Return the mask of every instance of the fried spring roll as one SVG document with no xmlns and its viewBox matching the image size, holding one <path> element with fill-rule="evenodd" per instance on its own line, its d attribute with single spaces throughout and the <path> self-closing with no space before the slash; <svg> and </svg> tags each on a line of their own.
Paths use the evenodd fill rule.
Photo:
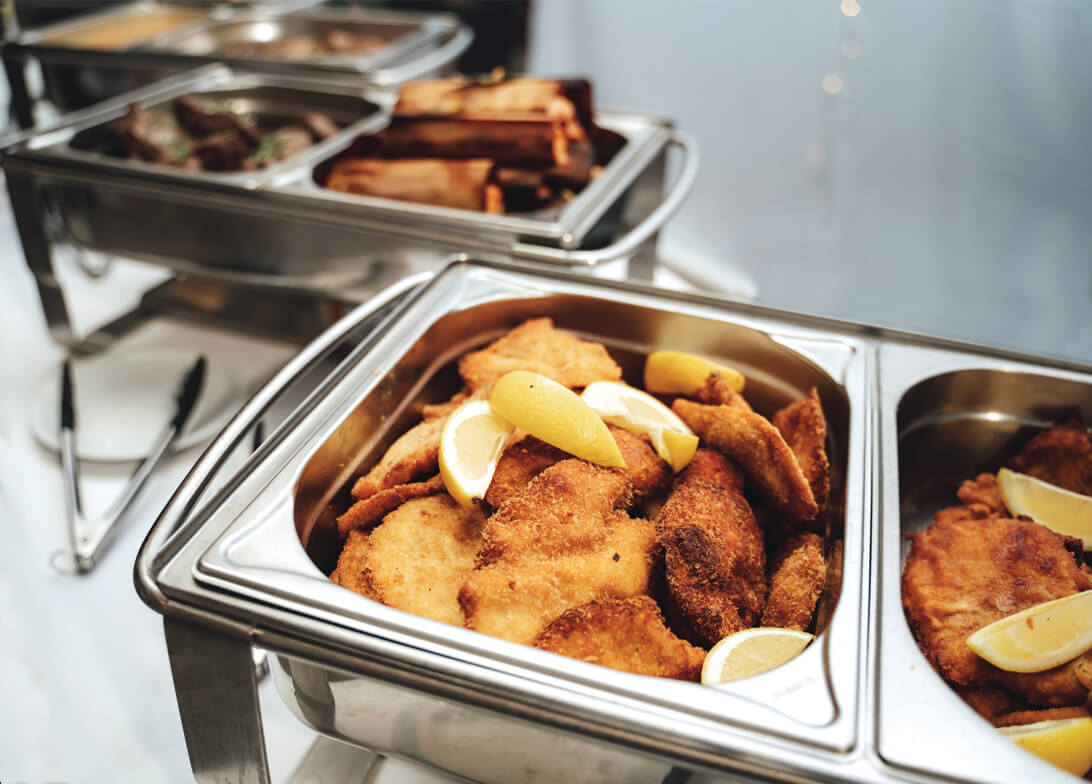
<svg viewBox="0 0 1092 784">
<path fill-rule="evenodd" d="M 549 121 L 505 121 L 397 119 L 381 133 L 380 156 L 387 158 L 489 158 L 505 164 L 518 164 L 536 166 L 553 166 L 558 164 L 555 146 L 556 132 Z"/>
<path fill-rule="evenodd" d="M 334 166 L 327 178 L 326 187 L 343 192 L 442 206 L 493 212 L 503 212 L 504 204 L 496 184 L 491 181 L 494 161 L 486 159 L 452 160 L 420 159 L 386 160 L 380 159 L 344 159 Z"/>
</svg>

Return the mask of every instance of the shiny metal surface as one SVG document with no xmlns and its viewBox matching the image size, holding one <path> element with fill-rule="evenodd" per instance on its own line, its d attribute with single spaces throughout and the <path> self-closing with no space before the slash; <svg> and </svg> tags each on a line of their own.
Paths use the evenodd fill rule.
<svg viewBox="0 0 1092 784">
<path fill-rule="evenodd" d="M 959 483 L 983 471 L 995 471 L 1036 431 L 1079 409 L 1086 418 L 1092 416 L 1092 371 L 1074 364 L 1039 361 L 1016 355 L 893 343 L 882 346 L 879 355 L 879 408 L 882 503 L 877 516 L 878 598 L 874 612 L 877 748 L 880 760 L 899 770 L 949 780 L 999 783 L 1073 781 L 1072 777 L 1042 762 L 1001 737 L 944 683 L 917 648 L 904 617 L 901 601 L 900 577 L 908 546 L 905 535 L 929 526 L 937 510 L 955 504 Z"/>
<path fill-rule="evenodd" d="M 536 270 L 483 262 L 459 262 L 444 270 L 365 346 L 351 354 L 300 409 L 276 443 L 195 517 L 182 510 L 188 482 L 149 538 L 138 564 L 138 583 L 145 598 L 160 611 L 186 613 L 199 606 L 207 618 L 245 618 L 262 646 L 281 656 L 272 668 L 283 695 L 300 717 L 326 734 L 486 780 L 534 780 L 528 771 L 555 771 L 572 761 L 584 774 L 661 781 L 674 764 L 768 778 L 868 778 L 867 735 L 861 735 L 857 707 L 861 699 L 870 487 L 868 483 L 871 350 L 867 340 L 842 326 L 722 301 L 573 276 L 545 267 Z M 845 537 L 840 596 L 823 625 L 820 644 L 776 672 L 720 689 L 649 679 L 595 667 L 398 612 L 363 599 L 330 583 L 301 545 L 301 538 L 320 562 L 330 556 L 322 533 L 330 518 L 316 512 L 391 435 L 411 400 L 451 393 L 450 359 L 529 315 L 548 313 L 566 328 L 606 342 L 631 374 L 645 351 L 664 344 L 730 359 L 747 373 L 755 406 L 766 412 L 817 384 L 829 417 L 836 492 L 845 514 L 830 517 L 831 538 Z M 499 732 L 510 764 L 488 765 Z M 183 521 L 181 530 L 168 542 L 164 531 Z M 196 486 L 208 475 L 199 464 Z"/>
<path fill-rule="evenodd" d="M 74 19 L 25 32 L 3 46 L 3 58 L 15 93 L 20 70 L 31 59 L 41 66 L 46 96 L 62 113 L 81 109 L 178 73 L 215 62 L 273 73 L 321 75 L 325 79 L 359 87 L 362 79 L 371 84 L 389 86 L 443 72 L 473 40 L 473 32 L 450 15 L 353 8 L 343 9 L 311 8 L 318 0 L 275 8 L 243 8 L 173 5 L 141 0 Z M 286 32 L 295 28 L 348 26 L 360 31 L 375 28 L 392 42 L 373 54 L 336 58 L 320 58 L 288 61 L 251 57 L 225 57 L 215 51 L 217 36 L 231 29 L 249 28 L 253 34 Z M 113 51 L 64 44 L 59 37 L 101 25 L 120 24 L 166 7 L 197 12 L 196 22 Z"/>
</svg>

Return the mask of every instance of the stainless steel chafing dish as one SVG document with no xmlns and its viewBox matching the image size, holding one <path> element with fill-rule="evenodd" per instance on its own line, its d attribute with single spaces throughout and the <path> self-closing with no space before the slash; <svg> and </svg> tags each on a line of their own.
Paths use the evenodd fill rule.
<svg viewBox="0 0 1092 784">
<path fill-rule="evenodd" d="M 471 29 L 450 15 L 353 8 L 317 8 L 318 0 L 300 0 L 276 6 L 242 6 L 180 3 L 171 4 L 140 0 L 25 32 L 3 45 L 3 58 L 12 87 L 14 108 L 24 128 L 32 124 L 30 97 L 27 93 L 24 67 L 30 60 L 41 66 L 46 97 L 62 112 L 81 109 L 174 74 L 214 62 L 280 73 L 321 75 L 326 80 L 389 85 L 444 72 L 474 39 Z M 220 48 L 233 40 L 270 41 L 281 36 L 324 31 L 333 27 L 361 34 L 377 35 L 389 42 L 379 50 L 356 55 L 320 56 L 291 60 L 262 57 L 231 57 Z M 170 24 L 155 26 L 110 48 L 89 39 L 129 25 L 146 26 L 156 17 L 170 17 Z"/>
<path fill-rule="evenodd" d="M 71 342 L 67 311 L 53 268 L 52 246 L 60 244 L 162 264 L 180 272 L 313 292 L 375 291 L 407 274 L 436 267 L 450 252 L 473 250 L 573 266 L 595 266 L 614 259 L 628 259 L 635 275 L 640 265 L 648 266 L 659 228 L 684 200 L 698 170 L 693 141 L 665 121 L 632 113 L 598 111 L 595 123 L 625 141 L 598 178 L 562 208 L 533 214 L 499 215 L 344 194 L 321 188 L 312 180 L 315 167 L 352 143 L 345 133 L 275 168 L 245 175 L 216 175 L 142 164 L 104 155 L 84 142 L 121 117 L 130 104 L 155 105 L 187 93 L 229 95 L 234 89 L 272 93 L 290 85 L 295 91 L 286 109 L 296 105 L 311 110 L 355 96 L 381 106 L 386 117 L 397 94 L 391 90 L 367 90 L 270 74 L 241 74 L 221 66 L 208 66 L 117 98 L 66 118 L 55 128 L 23 138 L 7 147 L 2 161 L 24 249 L 37 281 L 51 329 L 60 342 Z M 662 195 L 667 148 L 675 146 L 687 153 L 669 195 Z M 312 94 L 301 104 L 301 90 Z"/>
<path fill-rule="evenodd" d="M 197 704 L 188 695 L 194 678 L 209 684 L 203 657 L 211 626 L 237 634 L 216 644 L 243 652 L 217 654 L 218 667 L 249 661 L 249 641 L 276 652 L 272 668 L 281 694 L 301 719 L 322 733 L 389 754 L 413 758 L 481 782 L 532 780 L 535 769 L 554 780 L 661 781 L 673 766 L 774 777 L 853 776 L 863 763 L 859 706 L 863 695 L 865 603 L 868 565 L 870 354 L 866 340 L 844 329 L 777 312 L 536 267 L 458 260 L 406 297 L 396 313 L 364 337 L 246 467 L 194 515 L 194 501 L 210 480 L 210 470 L 277 391 L 277 383 L 263 390 L 203 458 L 159 521 L 140 558 L 137 575 L 143 597 L 167 616 L 168 641 L 193 760 L 200 771 L 206 732 L 262 768 L 261 750 L 216 722 L 241 706 Z M 829 420 L 836 513 L 829 518 L 829 539 L 844 541 L 841 569 L 832 570 L 817 643 L 796 660 L 773 673 L 719 689 L 616 672 L 413 616 L 363 599 L 331 583 L 317 564 L 329 565 L 329 505 L 362 464 L 394 436 L 410 403 L 450 395 L 450 362 L 467 348 L 487 341 L 526 317 L 549 313 L 559 325 L 607 344 L 632 375 L 645 352 L 664 345 L 730 359 L 748 375 L 749 396 L 760 410 L 771 410 L 817 385 Z M 373 308 L 363 307 L 307 352 L 308 360 L 366 319 Z M 252 690 L 251 670 L 241 665 L 235 676 Z M 257 730 L 230 720 L 252 740 Z"/>
<path fill-rule="evenodd" d="M 135 567 L 138 590 L 163 615 L 183 724 L 198 779 L 211 781 L 228 765 L 239 780 L 264 781 L 266 768 L 249 645 L 270 649 L 278 690 L 300 719 L 327 736 L 429 764 L 478 781 L 675 781 L 690 781 L 1010 782 L 1074 780 L 1006 741 L 955 697 L 919 653 L 902 616 L 899 591 L 902 534 L 922 524 L 960 479 L 1023 424 L 1045 425 L 1066 405 L 1092 412 L 1092 371 L 1083 366 L 714 299 L 577 276 L 555 269 L 459 258 L 419 288 L 411 279 L 354 312 L 308 348 L 250 403 L 201 458 L 150 532 Z M 760 411 L 818 384 L 831 427 L 830 450 L 844 515 L 831 522 L 831 537 L 845 536 L 841 581 L 829 586 L 818 643 L 782 669 L 716 689 L 613 672 L 396 612 L 334 586 L 316 564 L 324 561 L 324 510 L 359 465 L 375 458 L 411 402 L 451 392 L 443 370 L 453 357 L 528 316 L 541 314 L 611 347 L 631 374 L 645 351 L 665 345 L 705 353 L 742 366 Z M 276 397 L 337 348 L 344 358 L 245 467 L 220 486 L 219 467 Z"/>
</svg>

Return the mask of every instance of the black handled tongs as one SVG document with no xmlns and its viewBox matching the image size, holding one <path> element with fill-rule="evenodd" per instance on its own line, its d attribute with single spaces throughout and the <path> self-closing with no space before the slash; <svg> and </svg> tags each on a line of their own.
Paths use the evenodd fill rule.
<svg viewBox="0 0 1092 784">
<path fill-rule="evenodd" d="M 104 550 L 122 517 L 176 437 L 181 433 L 194 408 L 203 384 L 206 367 L 206 359 L 202 354 L 184 376 L 176 396 L 176 409 L 171 419 L 158 436 L 148 455 L 139 465 L 118 497 L 98 520 L 88 520 L 83 516 L 75 433 L 76 419 L 70 363 L 66 359 L 62 373 L 60 426 L 60 454 L 65 483 L 65 502 L 71 537 L 71 551 L 60 550 L 54 553 L 51 563 L 60 571 L 68 573 L 86 573 L 91 571 Z"/>
</svg>

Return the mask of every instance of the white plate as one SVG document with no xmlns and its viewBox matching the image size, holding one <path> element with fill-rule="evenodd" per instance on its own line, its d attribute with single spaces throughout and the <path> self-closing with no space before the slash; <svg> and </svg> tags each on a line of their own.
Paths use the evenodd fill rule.
<svg viewBox="0 0 1092 784">
<path fill-rule="evenodd" d="M 160 433 L 176 411 L 176 396 L 183 378 L 197 359 L 199 353 L 174 349 L 159 349 L 120 354 L 107 354 L 72 361 L 73 386 L 76 415 L 76 437 L 78 456 L 85 459 L 108 461 L 138 460 L 146 456 Z M 184 449 L 212 436 L 222 428 L 236 411 L 237 385 L 225 363 L 207 354 L 207 362 L 204 382 L 196 405 L 180 437 L 175 440 L 173 449 Z M 37 439 L 50 449 L 59 450 L 59 408 L 61 371 L 59 365 L 39 385 L 32 407 L 32 427 Z"/>
</svg>

